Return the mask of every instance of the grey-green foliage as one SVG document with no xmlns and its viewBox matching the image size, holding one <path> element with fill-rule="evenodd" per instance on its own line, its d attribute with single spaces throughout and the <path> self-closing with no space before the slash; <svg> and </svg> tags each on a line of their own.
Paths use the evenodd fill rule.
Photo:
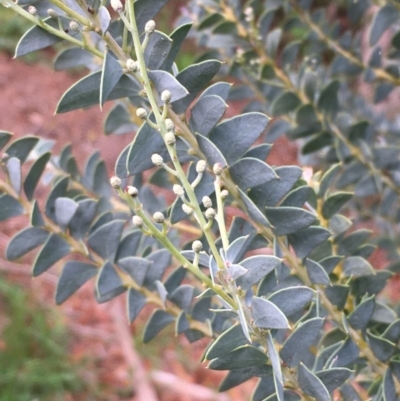
<svg viewBox="0 0 400 401">
<path fill-rule="evenodd" d="M 388 182 L 395 180 L 398 163 L 385 163 L 396 148 L 374 146 L 378 136 L 371 131 L 379 119 L 362 105 L 349 115 L 348 110 L 360 103 L 349 82 L 333 80 L 337 73 L 348 73 L 351 66 L 337 72 L 333 67 L 347 62 L 326 47 L 317 34 L 319 24 L 324 24 L 321 34 L 335 34 L 323 10 L 306 1 L 292 3 L 285 1 L 250 2 L 243 9 L 238 2 L 205 1 L 193 10 L 199 15 L 198 33 L 203 45 L 225 49 L 221 54 L 234 56 L 240 47 L 240 58 L 227 65 L 206 55 L 180 72 L 174 61 L 191 26 L 185 21 L 169 35 L 160 32 L 142 33 L 148 23 L 167 2 L 160 0 L 137 0 L 133 7 L 128 1 L 120 19 L 111 20 L 107 11 L 96 3 L 80 8 L 84 3 L 49 1 L 60 10 L 60 26 L 68 17 L 77 23 L 81 34 L 72 36 L 36 16 L 34 20 L 10 0 L 1 1 L 40 26 L 27 31 L 17 49 L 36 50 L 64 40 L 81 47 L 68 47 L 55 58 L 56 70 L 85 65 L 92 71 L 64 93 L 56 108 L 59 113 L 115 101 L 105 121 L 105 134 L 122 134 L 137 130 L 132 142 L 122 151 L 115 165 L 116 176 L 111 181 L 119 196 L 110 188 L 104 162 L 97 151 L 89 157 L 82 172 L 69 145 L 57 156 L 51 155 L 48 144 L 32 136 L 13 141 L 10 133 L 0 131 L 4 176 L 0 184 L 0 221 L 25 213 L 30 215 L 30 225 L 13 237 L 6 251 L 7 259 L 16 260 L 38 247 L 32 274 L 39 275 L 58 262 L 64 263 L 55 296 L 57 304 L 65 301 L 89 280 L 95 281 L 97 302 L 106 302 L 125 293 L 129 322 L 133 322 L 148 302 L 156 306 L 144 330 L 144 342 L 149 342 L 168 325 L 175 324 L 176 334 L 184 334 L 191 343 L 207 336 L 212 338 L 204 356 L 210 369 L 230 371 L 220 387 L 225 391 L 253 377 L 260 378 L 252 400 L 328 400 L 334 398 L 392 400 L 399 396 L 400 365 L 399 354 L 400 325 L 396 309 L 378 296 L 393 273 L 388 270 L 375 271 L 367 259 L 375 248 L 367 242 L 371 232 L 355 227 L 349 217 L 362 202 L 360 197 L 376 193 L 365 180 L 383 184 L 382 209 L 389 199 L 393 208 L 398 199 Z M 304 147 L 309 153 L 329 147 L 315 174 L 306 181 L 299 166 L 271 166 L 265 163 L 272 145 L 258 143 L 271 140 L 286 131 L 290 137 L 311 137 Z M 229 100 L 255 98 L 259 100 L 249 102 L 244 113 L 231 118 L 223 117 Z M 35 190 L 46 170 L 53 177 L 44 206 L 35 200 Z M 381 25 L 394 18 L 385 10 L 374 19 L 370 41 L 374 43 L 385 30 Z M 358 2 L 341 5 L 358 24 L 366 6 Z M 217 73 L 231 73 L 247 85 L 232 87 L 227 82 L 213 82 Z M 350 35 L 337 35 L 330 39 L 346 48 Z M 185 230 L 198 233 L 198 241 L 187 245 Z M 225 227 L 224 212 L 227 205 L 234 217 L 230 225 Z M 159 193 L 160 188 L 178 195 L 172 203 Z M 41 0 L 35 4 L 41 17 L 46 9 Z M 282 118 L 271 125 L 265 112 Z M 339 59 L 325 69 L 324 57 Z M 368 163 L 358 160 L 352 149 L 357 151 Z M 228 10 L 238 23 L 226 20 Z M 256 43 L 250 34 L 258 31 Z M 360 123 L 367 114 L 370 122 Z M 388 135 L 394 126 L 386 125 Z M 383 75 L 381 67 L 372 67 Z"/>
<path fill-rule="evenodd" d="M 334 163 L 341 163 L 336 179 L 330 186 L 340 191 L 355 192 L 358 200 L 352 204 L 357 214 L 356 221 L 370 220 L 382 233 L 374 241 L 388 252 L 392 271 L 397 272 L 400 260 L 399 246 L 400 144 L 398 137 L 399 123 L 396 111 L 391 105 L 400 82 L 399 63 L 400 52 L 399 5 L 396 0 L 333 2 L 329 8 L 325 2 L 309 0 L 300 1 L 288 0 L 269 1 L 249 0 L 241 7 L 238 1 L 217 1 L 191 2 L 191 16 L 194 20 L 198 42 L 211 49 L 199 58 L 215 57 L 227 63 L 222 74 L 234 77 L 241 83 L 230 96 L 233 100 L 246 100 L 245 111 L 259 111 L 278 118 L 268 129 L 266 140 L 271 142 L 283 135 L 299 144 L 303 163 L 312 165 L 319 172 Z M 336 193 L 322 213 L 328 218 L 334 206 L 346 198 Z"/>
</svg>

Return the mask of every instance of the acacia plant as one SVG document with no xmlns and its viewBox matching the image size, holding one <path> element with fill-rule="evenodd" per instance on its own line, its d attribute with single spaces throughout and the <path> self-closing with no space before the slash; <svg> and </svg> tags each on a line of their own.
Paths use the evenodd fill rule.
<svg viewBox="0 0 400 401">
<path fill-rule="evenodd" d="M 324 8 L 312 9 L 313 1 L 252 1 L 243 8 L 238 1 L 205 1 L 193 3 L 192 15 L 204 17 L 197 27 L 202 44 L 220 48 L 179 72 L 175 60 L 192 24 L 185 21 L 170 34 L 159 32 L 153 19 L 168 0 L 112 1 L 109 10 L 105 2 L 78 0 L 42 0 L 32 4 L 17 4 L 10 0 L 0 0 L 2 4 L 34 23 L 17 45 L 16 57 L 65 41 L 68 45 L 55 57 L 55 70 L 84 66 L 92 71 L 64 93 L 56 108 L 57 114 L 116 100 L 105 121 L 105 133 L 120 134 L 138 131 L 116 161 L 115 174 L 109 181 L 105 166 L 98 152 L 92 154 L 81 172 L 69 145 L 56 158 L 46 142 L 30 135 L 11 142 L 11 133 L 1 131 L 3 178 L 0 184 L 0 221 L 25 213 L 30 219 L 29 226 L 13 237 L 5 253 L 8 260 L 16 260 L 35 248 L 40 248 L 33 263 L 33 276 L 38 276 L 66 257 L 55 295 L 57 305 L 65 301 L 89 280 L 95 279 L 95 295 L 98 302 L 106 302 L 125 293 L 129 319 L 132 323 L 147 303 L 156 306 L 143 332 L 144 342 L 149 342 L 166 326 L 175 323 L 176 334 L 185 335 L 190 342 L 209 336 L 210 343 L 203 357 L 210 369 L 229 371 L 219 390 L 225 391 L 253 377 L 259 378 L 252 400 L 396 400 L 400 394 L 400 364 L 399 355 L 400 320 L 386 299 L 377 297 L 392 274 L 389 270 L 375 271 L 367 259 L 373 250 L 366 230 L 355 230 L 349 217 L 360 200 L 351 193 L 341 191 L 339 181 L 352 175 L 351 185 L 370 167 L 368 175 L 394 193 L 397 163 L 387 165 L 389 148 L 373 148 L 365 159 L 371 135 L 366 127 L 343 126 L 339 116 L 356 105 L 357 96 L 351 90 L 350 80 L 340 85 L 329 68 L 315 66 L 312 58 L 303 62 L 296 50 L 324 55 L 323 41 L 334 53 L 345 45 L 339 35 L 325 38 L 327 28 L 317 30 L 318 15 L 325 23 Z M 272 167 L 265 162 L 272 145 L 264 143 L 265 132 L 280 131 L 287 120 L 292 123 L 291 136 L 316 136 L 309 150 L 315 151 L 327 143 L 331 149 L 312 177 L 304 180 L 300 166 Z M 227 73 L 228 67 L 210 56 L 231 56 L 234 50 L 239 57 L 230 72 L 247 84 L 246 90 L 223 81 L 211 82 L 218 72 Z M 250 93 L 257 98 L 243 114 L 224 120 L 228 101 Z M 44 172 L 53 177 L 46 202 L 35 199 L 35 190 Z M 372 29 L 383 31 L 394 7 L 385 4 L 373 21 Z M 358 80 L 365 69 L 372 72 L 381 85 L 394 75 L 375 64 L 369 68 L 357 68 Z M 282 117 L 269 130 L 266 110 Z M 337 7 L 355 11 L 356 5 L 337 2 Z M 284 45 L 283 38 L 290 43 L 296 33 L 304 42 Z M 363 115 L 361 106 L 350 113 L 355 120 Z M 271 23 L 280 28 L 269 33 Z"/>
</svg>

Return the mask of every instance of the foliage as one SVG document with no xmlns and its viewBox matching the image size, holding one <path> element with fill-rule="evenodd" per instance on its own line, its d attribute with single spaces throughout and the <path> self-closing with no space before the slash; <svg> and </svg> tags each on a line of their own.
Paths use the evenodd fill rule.
<svg viewBox="0 0 400 401">
<path fill-rule="evenodd" d="M 25 9 L 9 0 L 1 0 L 3 4 L 37 25 L 20 39 L 15 55 L 21 56 L 65 40 L 74 45 L 57 55 L 54 66 L 59 70 L 84 65 L 92 71 L 64 93 L 56 108 L 58 114 L 115 100 L 105 123 L 105 134 L 121 134 L 138 130 L 132 142 L 120 154 L 110 183 L 120 197 L 114 198 L 99 152 L 92 154 L 81 171 L 69 145 L 55 158 L 47 143 L 31 136 L 11 141 L 11 133 L 1 132 L 5 178 L 0 184 L 0 221 L 26 213 L 31 223 L 11 240 L 5 256 L 13 261 L 40 247 L 32 268 L 36 277 L 67 256 L 57 287 L 56 303 L 63 303 L 88 281 L 95 278 L 97 302 L 106 302 L 126 292 L 129 322 L 133 322 L 147 303 L 157 306 L 144 329 L 143 342 L 148 343 L 170 324 L 191 342 L 206 336 L 212 338 L 203 358 L 211 369 L 229 371 L 220 389 L 227 390 L 253 377 L 260 378 L 252 400 L 329 400 L 340 396 L 346 400 L 395 400 L 400 394 L 399 352 L 400 318 L 379 294 L 392 274 L 390 269 L 375 271 L 367 259 L 375 248 L 367 242 L 371 232 L 357 228 L 349 218 L 360 207 L 380 212 L 380 219 L 395 227 L 398 214 L 398 150 L 392 143 L 397 125 L 378 115 L 353 87 L 362 77 L 375 87 L 377 101 L 399 80 L 393 68 L 381 66 L 397 54 L 391 50 L 386 58 L 374 50 L 374 59 L 365 65 L 358 53 L 361 34 L 367 27 L 372 47 L 397 18 L 397 8 L 388 4 L 381 8 L 369 27 L 362 24 L 368 2 L 334 4 L 355 24 L 351 33 L 341 31 L 341 25 L 328 18 L 327 8 L 311 1 L 250 1 L 244 9 L 235 1 L 206 1 L 193 3 L 192 16 L 196 17 L 199 42 L 214 49 L 180 72 L 174 61 L 192 25 L 185 20 L 169 35 L 155 29 L 154 17 L 167 1 L 158 0 L 110 1 L 119 18 L 111 19 L 108 8 L 97 2 L 50 0 L 51 9 L 41 1 Z M 317 153 L 314 176 L 306 180 L 299 166 L 272 167 L 265 162 L 272 146 L 267 143 L 286 131 L 290 138 L 307 138 L 302 153 Z M 35 200 L 35 190 L 45 170 L 54 178 L 44 208 Z M 224 119 L 228 100 L 252 100 L 241 115 Z M 233 87 L 225 81 L 211 82 L 217 73 L 234 75 L 244 85 Z M 229 227 L 225 221 L 227 208 L 234 217 Z M 266 112 L 281 119 L 270 125 Z"/>
<path fill-rule="evenodd" d="M 0 357 L 3 362 L 0 366 L 0 400 L 4 401 L 12 399 L 16 401 L 39 398 L 44 400 L 53 399 L 66 393 L 77 393 L 83 389 L 84 384 L 79 375 L 79 367 L 69 360 L 67 352 L 67 332 L 51 311 L 31 303 L 24 290 L 5 282 L 3 277 L 0 282 L 0 299 L 6 323 L 1 333 L 2 345 L 0 352 Z"/>
</svg>

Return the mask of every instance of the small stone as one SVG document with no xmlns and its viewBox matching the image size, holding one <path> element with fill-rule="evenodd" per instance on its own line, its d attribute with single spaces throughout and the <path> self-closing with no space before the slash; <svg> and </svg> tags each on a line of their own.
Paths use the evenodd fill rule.
<svg viewBox="0 0 400 401">
<path fill-rule="evenodd" d="M 168 104 L 171 102 L 171 98 L 172 96 L 169 90 L 164 90 L 161 94 L 161 99 L 163 103 Z"/>
<path fill-rule="evenodd" d="M 111 176 L 110 182 L 111 186 L 116 189 L 120 188 L 121 184 L 121 179 L 119 177 L 115 176 L 113 176 L 112 178 Z"/>
<path fill-rule="evenodd" d="M 176 138 L 173 132 L 172 131 L 168 131 L 165 136 L 165 141 L 167 145 L 171 146 L 175 144 L 176 142 Z"/>
<path fill-rule="evenodd" d="M 136 197 L 138 194 L 138 189 L 135 187 L 131 186 L 127 186 L 126 191 L 131 197 Z"/>
<path fill-rule="evenodd" d="M 206 218 L 210 220 L 214 219 L 216 215 L 216 211 L 212 208 L 208 208 L 205 212 L 205 214 Z"/>
<path fill-rule="evenodd" d="M 154 212 L 153 218 L 156 223 L 160 223 L 160 224 L 164 222 L 165 218 L 163 213 L 161 212 L 156 212 L 155 214 Z"/>
<path fill-rule="evenodd" d="M 203 173 L 206 169 L 207 165 L 205 160 L 199 160 L 196 165 L 196 172 L 199 173 Z"/>
<path fill-rule="evenodd" d="M 136 110 L 136 114 L 140 119 L 144 119 L 143 120 L 147 118 L 148 113 L 147 112 L 144 108 L 139 108 Z"/>
<path fill-rule="evenodd" d="M 205 208 L 210 208 L 212 207 L 212 203 L 211 199 L 207 196 L 205 196 L 202 198 L 202 202 Z"/>
<path fill-rule="evenodd" d="M 152 163 L 157 166 L 161 166 L 162 165 L 164 161 L 162 156 L 158 154 L 153 154 L 151 157 Z"/>
<path fill-rule="evenodd" d="M 139 216 L 136 215 L 132 217 L 132 219 L 133 225 L 139 228 L 142 228 L 144 224 L 143 219 Z"/>
<path fill-rule="evenodd" d="M 195 252 L 201 252 L 203 248 L 202 242 L 198 240 L 197 240 L 192 243 L 192 250 Z"/>
<path fill-rule="evenodd" d="M 156 25 L 156 24 L 154 20 L 149 20 L 146 24 L 144 30 L 146 34 L 151 34 L 155 31 Z"/>
</svg>

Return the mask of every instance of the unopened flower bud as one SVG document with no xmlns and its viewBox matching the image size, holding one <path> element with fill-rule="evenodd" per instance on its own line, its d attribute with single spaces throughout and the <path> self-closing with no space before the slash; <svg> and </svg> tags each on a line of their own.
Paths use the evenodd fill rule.
<svg viewBox="0 0 400 401">
<path fill-rule="evenodd" d="M 214 174 L 216 174 L 218 176 L 222 174 L 223 168 L 221 164 L 220 163 L 216 163 L 215 165 L 214 163 L 213 170 Z"/>
<path fill-rule="evenodd" d="M 205 196 L 202 198 L 202 202 L 205 208 L 210 208 L 212 207 L 212 203 L 211 199 L 207 196 Z"/>
<path fill-rule="evenodd" d="M 131 197 L 136 197 L 138 195 L 138 191 L 136 187 L 131 186 L 127 186 L 126 191 Z"/>
<path fill-rule="evenodd" d="M 151 157 L 152 163 L 157 166 L 161 166 L 162 165 L 164 161 L 162 156 L 158 154 L 153 154 Z"/>
<path fill-rule="evenodd" d="M 203 247 L 202 242 L 198 240 L 197 240 L 192 243 L 192 249 L 194 252 L 198 252 L 202 251 Z"/>
<path fill-rule="evenodd" d="M 69 26 L 72 31 L 77 32 L 79 31 L 79 24 L 75 21 L 70 21 Z"/>
<path fill-rule="evenodd" d="M 161 212 L 156 212 L 155 214 L 154 212 L 153 218 L 156 223 L 160 223 L 160 224 L 164 222 L 165 218 L 163 213 Z"/>
<path fill-rule="evenodd" d="M 212 208 L 208 208 L 205 212 L 205 214 L 206 218 L 211 220 L 215 218 L 216 214 L 216 211 Z"/>
<path fill-rule="evenodd" d="M 55 19 L 58 18 L 59 15 L 58 14 L 54 9 L 48 9 L 47 12 L 47 14 L 51 17 Z"/>
<path fill-rule="evenodd" d="M 112 178 L 111 176 L 110 182 L 111 186 L 116 189 L 120 188 L 121 184 L 121 179 L 119 177 L 115 176 L 113 176 Z"/>
<path fill-rule="evenodd" d="M 147 118 L 148 113 L 147 112 L 144 108 L 139 108 L 136 110 L 136 114 L 140 119 L 144 119 L 143 120 Z"/>
<path fill-rule="evenodd" d="M 138 63 L 135 61 L 131 59 L 128 59 L 126 62 L 126 68 L 131 72 L 137 72 L 139 68 Z"/>
<path fill-rule="evenodd" d="M 111 0 L 110 2 L 112 9 L 118 13 L 121 13 L 123 10 L 123 5 L 120 0 Z"/>
<path fill-rule="evenodd" d="M 165 142 L 168 143 L 166 144 L 171 146 L 174 145 L 176 142 L 176 138 L 173 132 L 172 131 L 168 131 L 165 136 Z"/>
<path fill-rule="evenodd" d="M 206 169 L 206 167 L 207 165 L 205 160 L 199 160 L 196 165 L 196 172 L 199 173 L 203 173 Z"/>
<path fill-rule="evenodd" d="M 244 11 L 245 16 L 245 20 L 248 22 L 254 20 L 254 9 L 251 7 L 247 7 Z"/>
<path fill-rule="evenodd" d="M 163 103 L 168 104 L 171 102 L 171 92 L 168 90 L 164 90 L 161 94 L 161 99 Z"/>
<path fill-rule="evenodd" d="M 37 11 L 36 7 L 35 7 L 31 5 L 31 6 L 28 7 L 28 11 L 32 16 L 36 16 L 38 15 L 38 11 Z"/>
<path fill-rule="evenodd" d="M 142 228 L 144 224 L 143 219 L 139 216 L 136 215 L 132 217 L 132 219 L 133 225 L 139 228 Z"/>
<path fill-rule="evenodd" d="M 183 197 L 185 194 L 184 190 L 182 186 L 178 184 L 174 184 L 173 186 L 173 190 L 174 194 L 180 197 Z"/>
<path fill-rule="evenodd" d="M 182 210 L 183 210 L 185 214 L 189 215 L 193 214 L 193 209 L 187 205 L 186 204 L 182 204 Z"/>
<path fill-rule="evenodd" d="M 225 190 L 222 190 L 220 195 L 223 200 L 227 198 L 229 195 L 229 194 L 228 190 L 224 189 Z"/>
<path fill-rule="evenodd" d="M 165 122 L 165 126 L 166 124 L 167 131 L 172 131 L 172 133 L 175 129 L 175 126 L 172 120 L 170 119 L 166 119 Z"/>
<path fill-rule="evenodd" d="M 156 24 L 154 20 L 149 20 L 146 24 L 144 30 L 146 34 L 152 34 L 154 31 L 156 27 Z"/>
</svg>

